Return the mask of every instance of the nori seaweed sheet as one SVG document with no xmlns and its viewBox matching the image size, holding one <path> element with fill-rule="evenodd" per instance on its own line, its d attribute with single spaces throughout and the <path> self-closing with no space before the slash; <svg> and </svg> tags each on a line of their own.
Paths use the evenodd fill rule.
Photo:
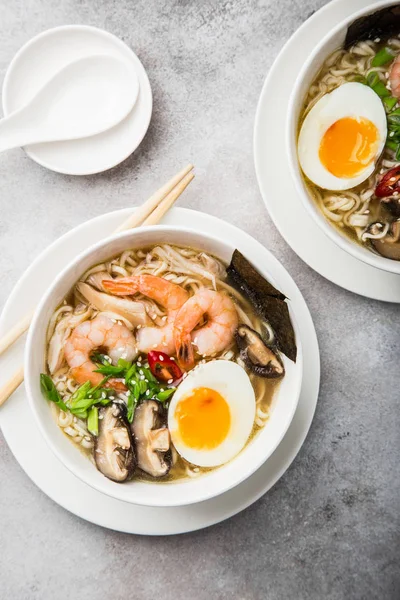
<svg viewBox="0 0 400 600">
<path fill-rule="evenodd" d="M 235 250 L 232 257 L 231 262 L 227 269 L 227 273 L 231 284 L 248 298 L 261 318 L 269 322 L 274 331 L 278 349 L 294 362 L 296 361 L 297 351 L 294 332 L 290 317 L 285 295 L 278 290 L 261 275 L 238 250 Z"/>
<path fill-rule="evenodd" d="M 400 4 L 394 6 L 381 9 L 369 15 L 361 17 L 355 21 L 349 26 L 345 40 L 344 46 L 346 49 L 360 41 L 367 40 L 373 40 L 378 38 L 383 42 L 392 36 L 400 33 Z"/>
</svg>

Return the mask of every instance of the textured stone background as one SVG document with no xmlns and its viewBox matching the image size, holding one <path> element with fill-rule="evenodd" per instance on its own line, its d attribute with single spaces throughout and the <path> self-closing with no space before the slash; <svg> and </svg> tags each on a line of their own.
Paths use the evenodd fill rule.
<svg viewBox="0 0 400 600">
<path fill-rule="evenodd" d="M 50 600 L 150 599 L 331 600 L 394 600 L 400 597 L 399 548 L 399 388 L 399 307 L 368 300 L 339 289 L 310 270 L 281 239 L 264 209 L 255 178 L 252 153 L 252 130 L 256 104 L 265 75 L 288 36 L 325 0 L 138 1 L 128 0 L 1 0 L 0 5 L 0 76 L 19 47 L 35 34 L 59 24 L 78 23 L 97 25 L 119 36 L 136 51 L 148 71 L 154 93 L 154 113 L 149 132 L 139 150 L 119 167 L 101 175 L 79 178 L 57 175 L 34 164 L 20 149 L 6 153 L 0 159 L 0 307 L 29 262 L 60 234 L 104 211 L 139 203 L 190 159 L 196 164 L 197 177 L 185 196 L 185 205 L 228 219 L 267 245 L 288 269 L 300 287 L 313 314 L 321 346 L 322 386 L 316 417 L 305 445 L 290 469 L 270 493 L 234 519 L 200 532 L 172 538 L 142 538 L 111 532 L 79 520 L 50 501 L 27 478 L 0 437 L 0 599 L 5 600 Z"/>
</svg>

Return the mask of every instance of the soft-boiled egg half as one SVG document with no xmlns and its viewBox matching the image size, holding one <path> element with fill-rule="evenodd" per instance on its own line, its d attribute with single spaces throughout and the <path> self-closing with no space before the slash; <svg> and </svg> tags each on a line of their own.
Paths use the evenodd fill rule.
<svg viewBox="0 0 400 600">
<path fill-rule="evenodd" d="M 344 84 L 322 97 L 313 107 L 307 115 L 301 127 L 298 142 L 298 154 L 301 167 L 306 176 L 319 187 L 331 190 L 345 190 L 357 186 L 371 175 L 386 142 L 387 132 L 386 114 L 381 99 L 369 86 L 354 82 Z"/>
<path fill-rule="evenodd" d="M 170 404 L 168 414 L 168 426 L 175 449 L 185 459 L 195 465 L 203 467 L 213 467 L 226 463 L 239 453 L 246 443 L 253 428 L 256 407 L 254 390 L 247 374 L 236 362 L 216 360 L 198 366 L 190 372 L 177 389 Z"/>
</svg>

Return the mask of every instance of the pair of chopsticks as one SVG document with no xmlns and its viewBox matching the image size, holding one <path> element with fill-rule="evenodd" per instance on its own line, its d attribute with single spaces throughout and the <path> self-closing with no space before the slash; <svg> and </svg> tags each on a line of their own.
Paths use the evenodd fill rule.
<svg viewBox="0 0 400 600">
<path fill-rule="evenodd" d="M 193 166 L 194 165 L 190 164 L 178 173 L 156 192 L 125 221 L 120 225 L 114 233 L 118 233 L 133 228 L 158 224 L 164 216 L 170 209 L 189 184 L 194 179 Z M 32 320 L 32 314 L 30 313 L 23 318 L 0 339 L 0 355 L 8 349 L 29 327 Z M 20 368 L 0 390 L 0 407 L 7 400 L 23 381 L 24 377 L 23 367 Z"/>
</svg>

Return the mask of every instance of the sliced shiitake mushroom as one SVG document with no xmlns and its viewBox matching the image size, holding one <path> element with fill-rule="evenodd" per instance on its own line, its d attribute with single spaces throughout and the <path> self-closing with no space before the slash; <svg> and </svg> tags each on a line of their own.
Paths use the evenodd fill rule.
<svg viewBox="0 0 400 600">
<path fill-rule="evenodd" d="M 371 246 L 382 256 L 394 260 L 400 260 L 400 220 L 392 222 L 387 234 L 383 238 L 377 239 L 371 239 Z M 367 230 L 367 233 L 376 234 L 382 231 L 383 224 L 379 223 L 372 223 Z"/>
<path fill-rule="evenodd" d="M 141 403 L 136 410 L 131 428 L 134 438 L 139 468 L 146 473 L 156 478 L 164 476 L 169 472 L 171 466 L 170 445 L 170 436 L 168 428 L 166 426 L 166 412 L 159 402 L 153 400 L 149 400 Z"/>
<path fill-rule="evenodd" d="M 94 451 L 94 457 L 96 466 L 99 471 L 108 478 L 115 482 L 122 483 L 128 479 L 133 475 L 136 465 L 136 458 L 131 434 L 127 420 L 126 422 L 123 406 L 113 403 L 99 410 L 99 433 L 96 439 Z"/>
<path fill-rule="evenodd" d="M 278 353 L 266 345 L 261 336 L 253 329 L 246 325 L 242 324 L 237 329 L 235 335 L 236 341 L 240 352 L 240 356 L 248 368 L 260 377 L 273 378 L 283 377 L 285 371 L 283 363 Z"/>
</svg>

